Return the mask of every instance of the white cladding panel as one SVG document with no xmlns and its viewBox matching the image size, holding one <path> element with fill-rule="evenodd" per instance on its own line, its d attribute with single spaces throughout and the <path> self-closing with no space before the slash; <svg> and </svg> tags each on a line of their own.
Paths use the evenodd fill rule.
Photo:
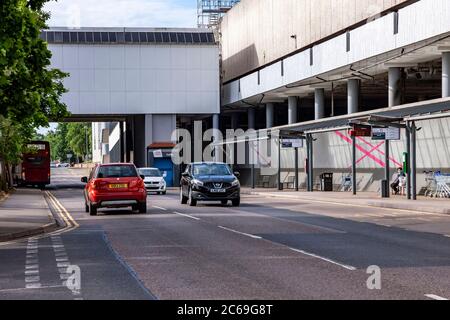
<svg viewBox="0 0 450 320">
<path fill-rule="evenodd" d="M 68 91 L 62 98 L 73 115 L 103 114 L 203 114 L 219 113 L 220 108 L 219 85 L 219 52 L 217 46 L 209 46 L 195 45 L 191 46 L 149 45 L 88 45 L 48 44 L 52 54 L 52 66 L 70 74 L 63 82 Z"/>
<path fill-rule="evenodd" d="M 328 40 L 313 47 L 313 66 L 310 65 L 310 50 L 308 49 L 284 59 L 284 76 L 280 80 L 279 63 L 265 67 L 259 71 L 261 75 L 271 75 L 260 77 L 260 84 L 258 84 L 258 72 L 254 72 L 239 79 L 226 84 L 223 89 L 223 105 L 231 104 L 281 87 L 348 66 L 356 62 L 364 61 L 387 52 L 450 32 L 450 0 L 421 0 L 398 11 L 399 30 L 398 34 L 394 34 L 394 13 L 389 14 L 350 31 L 350 51 L 347 53 L 347 36 L 344 34 Z M 240 88 L 240 93 L 236 93 L 238 81 L 241 81 Z"/>
</svg>

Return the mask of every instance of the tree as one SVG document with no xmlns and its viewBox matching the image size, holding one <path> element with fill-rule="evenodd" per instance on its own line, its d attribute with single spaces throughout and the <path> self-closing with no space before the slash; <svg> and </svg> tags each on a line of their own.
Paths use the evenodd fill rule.
<svg viewBox="0 0 450 320">
<path fill-rule="evenodd" d="M 50 68 L 51 53 L 48 49 L 46 43 L 39 38 L 41 30 L 47 27 L 45 23 L 50 15 L 42 10 L 43 6 L 48 0 L 1 0 L 0 5 L 0 114 L 7 118 L 11 119 L 12 123 L 20 123 L 22 132 L 30 137 L 36 127 L 48 125 L 50 119 L 57 120 L 67 116 L 67 109 L 64 103 L 60 102 L 61 95 L 66 91 L 61 80 L 68 75 L 57 69 Z"/>
<path fill-rule="evenodd" d="M 0 157 L 5 168 L 1 173 L 1 180 L 7 181 L 7 175 L 17 158 L 17 150 L 21 150 L 23 143 L 32 138 L 36 128 L 40 126 L 47 127 L 50 120 L 56 121 L 68 116 L 67 108 L 60 100 L 62 94 L 66 91 L 61 80 L 68 75 L 59 70 L 50 68 L 51 53 L 48 49 L 46 43 L 39 37 L 42 30 L 47 28 L 45 23 L 50 15 L 41 9 L 48 0 L 0 0 L 0 114 L 2 123 L 1 134 L 3 142 L 0 151 Z"/>
<path fill-rule="evenodd" d="M 82 158 L 86 161 L 87 160 L 86 156 L 90 154 L 91 152 L 92 128 L 90 124 L 82 123 L 68 123 L 68 129 L 66 138 L 71 149 L 78 158 Z"/>
<path fill-rule="evenodd" d="M 22 153 L 23 139 L 20 132 L 10 119 L 8 119 L 0 115 L 0 159 L 1 165 L 0 190 L 7 191 L 11 187 L 13 183 L 12 174 L 12 166 L 17 164 L 20 160 L 20 158 Z"/>
</svg>

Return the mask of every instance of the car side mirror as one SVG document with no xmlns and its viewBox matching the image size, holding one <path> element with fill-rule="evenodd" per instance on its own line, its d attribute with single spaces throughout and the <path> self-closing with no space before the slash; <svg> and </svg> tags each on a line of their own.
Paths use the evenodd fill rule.
<svg viewBox="0 0 450 320">
<path fill-rule="evenodd" d="M 145 180 L 145 175 L 140 175 L 140 178 L 144 180 Z"/>
<path fill-rule="evenodd" d="M 81 180 L 82 183 L 88 183 L 88 178 L 86 177 L 82 177 Z"/>
<path fill-rule="evenodd" d="M 240 173 L 238 172 L 234 172 L 234 174 L 238 179 L 240 177 Z"/>
</svg>

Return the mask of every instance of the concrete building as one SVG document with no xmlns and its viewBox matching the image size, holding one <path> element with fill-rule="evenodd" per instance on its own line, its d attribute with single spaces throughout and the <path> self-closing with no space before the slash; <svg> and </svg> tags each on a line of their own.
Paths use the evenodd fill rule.
<svg viewBox="0 0 450 320">
<path fill-rule="evenodd" d="M 319 124 L 335 117 L 413 103 L 423 103 L 423 113 L 429 113 L 425 102 L 449 96 L 450 8 L 448 0 L 402 0 L 398 1 L 358 0 L 243 0 L 225 15 L 220 26 L 223 82 L 222 117 L 233 117 L 234 113 L 254 115 L 256 109 L 256 128 L 263 129 L 269 123 L 274 126 L 284 126 L 296 120 L 299 124 L 315 121 Z M 377 143 L 368 138 L 357 139 L 356 154 L 359 177 L 357 188 L 363 190 L 375 190 L 379 188 L 379 180 L 385 178 L 385 155 L 389 155 L 388 165 L 391 169 L 401 166 L 403 154 L 407 150 L 405 136 L 402 132 L 401 140 L 388 143 Z M 416 122 L 421 129 L 417 134 L 417 184 L 426 183 L 421 173 L 426 170 L 450 171 L 450 120 L 446 118 Z M 335 172 L 335 184 L 339 184 L 342 178 L 352 172 L 352 140 L 344 129 L 330 132 L 315 134 L 314 165 L 317 169 L 313 178 L 315 184 L 321 172 Z M 282 151 L 283 182 L 294 174 L 295 158 L 291 150 Z M 299 167 L 303 168 L 307 150 L 300 150 Z M 264 175 L 264 168 L 257 168 L 260 175 Z M 272 186 L 277 176 L 272 176 Z M 304 174 L 301 183 L 307 179 Z"/>
<path fill-rule="evenodd" d="M 171 163 L 170 150 L 174 142 L 171 137 L 172 133 L 176 128 L 189 126 L 194 119 L 205 120 L 205 126 L 210 125 L 211 115 L 220 113 L 219 78 L 219 48 L 211 31 L 200 29 L 188 29 L 84 28 L 80 29 L 52 28 L 42 33 L 42 37 L 48 42 L 52 55 L 52 66 L 69 73 L 69 77 L 65 79 L 64 84 L 68 91 L 62 98 L 71 113 L 71 120 L 102 122 L 93 125 L 94 162 L 132 161 L 138 166 L 157 166 L 167 172 L 169 185 L 176 184 L 178 172 Z"/>
</svg>

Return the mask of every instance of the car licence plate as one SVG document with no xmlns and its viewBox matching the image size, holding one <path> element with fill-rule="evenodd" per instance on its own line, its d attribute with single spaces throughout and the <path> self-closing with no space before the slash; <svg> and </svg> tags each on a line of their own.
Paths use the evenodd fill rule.
<svg viewBox="0 0 450 320">
<path fill-rule="evenodd" d="M 126 184 L 110 184 L 109 187 L 111 189 L 121 189 L 126 188 L 129 186 Z"/>
<path fill-rule="evenodd" d="M 226 189 L 211 189 L 210 192 L 213 193 L 225 193 L 226 191 Z"/>
</svg>

